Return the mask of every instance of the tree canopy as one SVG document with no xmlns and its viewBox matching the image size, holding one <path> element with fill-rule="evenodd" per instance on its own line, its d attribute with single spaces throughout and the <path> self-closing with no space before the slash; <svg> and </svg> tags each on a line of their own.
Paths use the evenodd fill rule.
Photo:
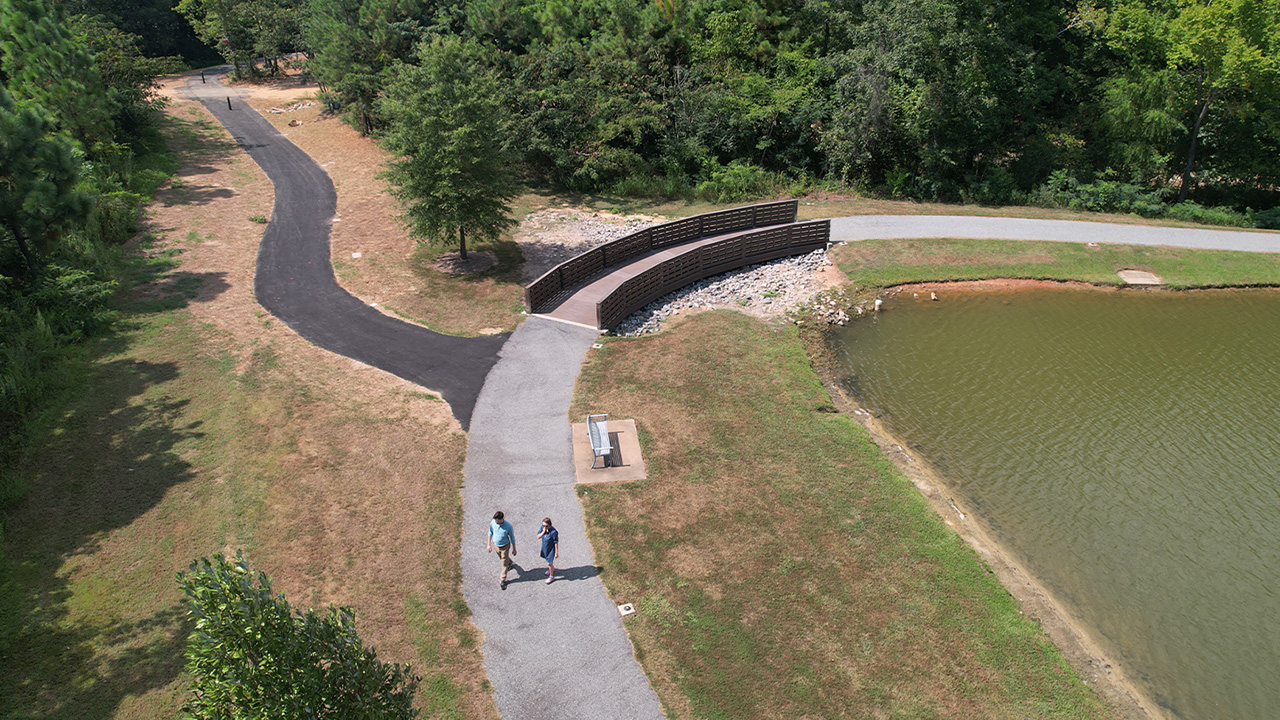
<svg viewBox="0 0 1280 720">
<path fill-rule="evenodd" d="M 69 14 L 51 0 L 0 0 L 0 465 L 8 459 L 29 414 L 45 395 L 57 360 L 79 341 L 108 325 L 113 314 L 106 304 L 117 284 L 117 246 L 132 237 L 139 227 L 139 205 L 166 175 L 163 170 L 135 166 L 134 159 L 155 141 L 155 74 L 172 67 L 173 59 L 149 58 L 142 53 L 140 38 L 119 29 L 103 14 Z"/>
<path fill-rule="evenodd" d="M 424 63 L 417 47 L 448 36 L 481 48 L 480 61 L 497 78 L 515 130 L 511 147 L 520 177 L 574 191 L 741 199 L 797 187 L 849 188 L 906 197 L 1004 203 L 1057 197 L 1064 172 L 1079 187 L 1102 183 L 1238 206 L 1275 206 L 1280 184 L 1280 110 L 1276 90 L 1280 0 L 661 0 L 652 3 L 612 0 L 309 0 L 295 7 L 308 66 L 336 106 L 344 108 L 364 134 L 400 134 L 394 113 L 405 111 L 403 79 Z M 239 40 L 227 21 L 289 0 L 182 0 L 183 7 L 211 9 L 193 20 L 213 43 L 264 51 L 263 24 L 241 23 L 247 34 Z"/>
<path fill-rule="evenodd" d="M 195 680 L 186 711 L 195 720 L 266 720 L 278 718 L 309 718 L 339 720 L 407 720 L 418 715 L 411 702 L 419 680 L 407 666 L 379 661 L 375 649 L 365 646 L 354 628 L 354 615 L 350 608 L 330 606 L 324 613 L 295 610 L 282 594 L 275 593 L 266 574 L 252 571 L 239 552 L 233 561 L 219 555 L 194 561 L 187 572 L 178 574 L 192 628 L 186 647 L 187 668 Z"/>
<path fill-rule="evenodd" d="M 511 132 L 497 79 L 485 64 L 480 47 L 451 35 L 420 44 L 415 57 L 417 64 L 396 65 L 391 83 L 379 108 L 391 121 L 383 136 L 386 146 L 398 155 L 387 174 L 394 186 L 394 194 L 403 201 L 412 234 L 421 237 L 448 241 L 456 235 L 462 259 L 467 257 L 467 233 L 493 240 L 515 222 L 509 217 L 508 201 L 515 195 L 514 158 L 507 150 Z"/>
</svg>

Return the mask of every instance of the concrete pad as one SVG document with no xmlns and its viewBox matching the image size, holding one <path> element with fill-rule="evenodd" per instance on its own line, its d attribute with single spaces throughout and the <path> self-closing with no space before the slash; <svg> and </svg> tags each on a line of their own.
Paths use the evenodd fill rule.
<svg viewBox="0 0 1280 720">
<path fill-rule="evenodd" d="M 1149 272 L 1134 270 L 1123 270 L 1118 273 L 1119 277 L 1129 284 L 1136 285 L 1161 285 L 1162 281 L 1159 277 Z"/>
<path fill-rule="evenodd" d="M 647 475 L 640 448 L 635 421 L 631 419 L 618 420 L 608 419 L 610 445 L 614 448 L 611 460 L 615 465 L 601 467 L 602 461 L 594 458 L 586 423 L 572 423 L 574 466 L 577 484 L 593 484 L 611 482 L 627 482 L 645 479 Z M 596 467 L 592 469 L 593 459 Z"/>
</svg>

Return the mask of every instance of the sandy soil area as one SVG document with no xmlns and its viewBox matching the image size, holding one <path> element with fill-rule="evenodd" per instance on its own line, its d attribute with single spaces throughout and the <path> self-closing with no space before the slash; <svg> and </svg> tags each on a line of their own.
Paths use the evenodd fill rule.
<svg viewBox="0 0 1280 720">
<path fill-rule="evenodd" d="M 828 388 L 841 411 L 860 422 L 869 432 L 887 458 L 912 481 L 938 514 L 974 549 L 1004 586 L 1019 602 L 1024 612 L 1041 625 L 1079 675 L 1114 708 L 1126 717 L 1136 720 L 1153 718 L 1164 720 L 1168 714 L 1128 676 L 1119 662 L 1105 650 L 1090 625 L 1074 614 L 1066 603 L 1057 598 L 1045 583 L 1028 571 L 1011 548 L 1001 542 L 982 518 L 974 513 L 952 488 L 952 484 L 923 458 L 905 450 L 902 441 L 894 436 L 881 421 L 863 408 L 830 375 L 830 369 L 825 369 Z M 1019 279 L 907 284 L 889 289 L 888 294 L 916 293 L 923 302 L 929 302 L 929 292 L 937 292 L 942 299 L 949 292 L 1015 292 L 1035 287 L 1064 287 L 1093 292 L 1115 292 L 1118 288 L 1069 283 Z"/>
</svg>

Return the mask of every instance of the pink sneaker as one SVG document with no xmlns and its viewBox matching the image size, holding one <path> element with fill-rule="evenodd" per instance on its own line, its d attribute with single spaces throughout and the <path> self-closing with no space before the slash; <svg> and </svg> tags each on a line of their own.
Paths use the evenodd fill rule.
<svg viewBox="0 0 1280 720">
<path fill-rule="evenodd" d="M 554 576 L 548 576 L 547 581 L 546 579 L 546 584 L 550 584 L 554 581 Z"/>
</svg>

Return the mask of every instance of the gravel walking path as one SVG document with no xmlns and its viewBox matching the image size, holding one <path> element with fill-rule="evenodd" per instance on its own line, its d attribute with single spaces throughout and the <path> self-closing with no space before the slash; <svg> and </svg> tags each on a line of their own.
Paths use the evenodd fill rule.
<svg viewBox="0 0 1280 720">
<path fill-rule="evenodd" d="M 484 659 L 502 717 L 525 720 L 657 720 L 664 717 L 657 697 L 640 667 L 615 606 L 598 576 L 576 491 L 568 409 L 580 365 L 598 334 L 594 330 L 533 316 L 520 325 L 503 350 L 484 387 L 474 413 L 464 471 L 463 592 L 475 622 L 484 633 Z M 506 589 L 499 588 L 500 560 L 485 550 L 489 521 L 498 509 L 514 527 L 518 555 Z M 536 535 L 543 517 L 551 517 L 559 532 L 561 556 L 557 564 L 557 580 L 548 586 Z"/>
</svg>

